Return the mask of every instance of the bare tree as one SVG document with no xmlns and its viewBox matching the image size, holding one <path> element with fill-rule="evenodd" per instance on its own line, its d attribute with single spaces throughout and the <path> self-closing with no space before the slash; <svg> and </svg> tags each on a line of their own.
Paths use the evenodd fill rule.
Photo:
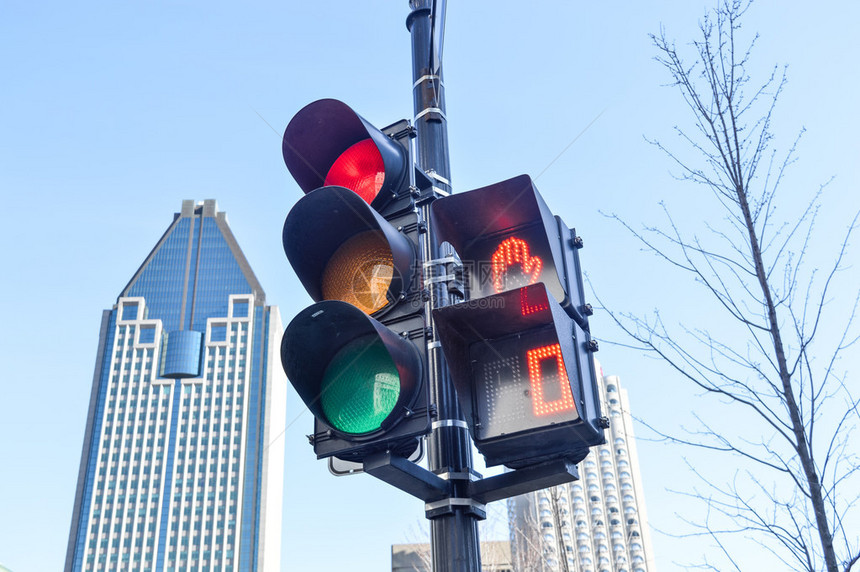
<svg viewBox="0 0 860 572">
<path fill-rule="evenodd" d="M 512 560 L 515 572 L 533 572 L 546 570 L 549 566 L 549 558 L 552 554 L 547 553 L 547 549 L 541 538 L 541 530 L 538 512 L 537 496 L 534 492 L 527 495 L 512 498 L 507 500 L 508 514 L 508 527 L 510 538 Z"/>
<path fill-rule="evenodd" d="M 664 439 L 742 458 L 747 468 L 725 482 L 696 470 L 705 487 L 688 493 L 705 502 L 707 518 L 690 523 L 698 534 L 715 539 L 728 565 L 703 564 L 710 569 L 742 568 L 737 554 L 723 544 L 726 535 L 743 535 L 755 541 L 792 569 L 848 572 L 860 557 L 859 530 L 845 526 L 846 519 L 856 518 L 860 464 L 850 434 L 858 427 L 858 401 L 849 390 L 839 357 L 858 340 L 855 319 L 860 293 L 852 290 L 847 299 L 834 299 L 857 215 L 847 224 L 823 269 L 813 254 L 813 233 L 825 186 L 818 189 L 795 215 L 784 216 L 794 202 L 781 193 L 801 135 L 784 154 L 776 152 L 771 119 L 786 82 L 785 68 L 774 67 L 761 83 L 752 82 L 750 56 L 758 36 L 741 48 L 741 21 L 750 4 L 745 0 L 724 0 L 700 22 L 700 36 L 688 47 L 695 60 L 690 64 L 663 31 L 652 37 L 659 63 L 669 72 L 693 119 L 692 128 L 675 127 L 683 143 L 681 151 L 650 141 L 673 161 L 680 179 L 699 185 L 702 197 L 714 201 L 700 211 L 722 215 L 705 221 L 698 234 L 684 231 L 664 204 L 665 224 L 639 230 L 614 215 L 649 251 L 696 282 L 724 313 L 715 335 L 691 316 L 677 328 L 664 322 L 658 310 L 647 316 L 609 311 L 610 315 L 635 341 L 630 345 L 655 353 L 720 407 L 721 416 L 729 415 L 749 431 L 746 436 L 728 434 L 703 412 L 693 412 L 701 426 L 687 431 L 659 431 Z"/>
<path fill-rule="evenodd" d="M 564 534 L 559 503 L 565 497 L 564 492 L 568 488 L 563 486 L 553 486 L 548 491 L 551 504 L 553 522 L 556 544 L 555 548 L 557 552 L 560 572 L 570 572 L 564 540 L 563 534 Z"/>
</svg>

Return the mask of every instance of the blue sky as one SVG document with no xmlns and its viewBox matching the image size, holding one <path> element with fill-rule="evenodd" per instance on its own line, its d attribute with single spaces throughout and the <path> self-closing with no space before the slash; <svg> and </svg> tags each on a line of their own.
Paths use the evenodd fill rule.
<svg viewBox="0 0 860 572">
<path fill-rule="evenodd" d="M 341 98 L 378 126 L 412 115 L 408 2 L 139 2 L 26 2 L 6 0 L 0 28 L 0 186 L 5 214 L 0 230 L 4 271 L 0 289 L 5 325 L 0 331 L 3 371 L 0 382 L 0 561 L 14 571 L 58 571 L 64 559 L 102 309 L 109 308 L 186 199 L 216 198 L 271 302 L 280 306 L 285 323 L 310 301 L 289 267 L 279 241 L 284 217 L 301 194 L 282 162 L 279 138 L 292 115 L 308 102 L 325 97 Z M 525 173 L 532 175 L 550 207 L 585 238 L 582 263 L 600 297 L 614 308 L 642 313 L 659 306 L 677 318 L 694 308 L 706 324 L 711 316 L 677 280 L 600 212 L 616 212 L 636 226 L 659 221 L 661 199 L 675 205 L 678 219 L 695 226 L 703 217 L 693 189 L 671 178 L 672 165 L 643 136 L 676 142 L 671 126 L 687 120 L 685 107 L 654 58 L 648 35 L 663 26 L 681 45 L 693 37 L 707 3 L 694 1 L 588 2 L 554 0 L 531 4 L 503 0 L 493 3 L 449 2 L 444 58 L 454 190 L 463 191 Z M 788 208 L 831 178 L 818 227 L 824 249 L 860 207 L 860 116 L 857 109 L 860 4 L 825 0 L 814 5 L 799 2 L 757 3 L 750 11 L 743 30 L 761 33 L 753 71 L 766 74 L 773 64 L 789 64 L 789 82 L 775 117 L 776 147 L 785 151 L 801 128 L 807 128 L 786 187 Z M 313 422 L 296 395 L 289 393 L 282 570 L 386 570 L 391 543 L 423 540 L 423 504 L 367 476 L 334 479 L 304 440 Z M 599 356 L 606 373 L 621 375 L 637 417 L 669 423 L 681 422 L 701 399 L 674 379 L 666 367 L 633 351 L 603 343 Z M 683 529 L 675 514 L 687 511 L 684 500 L 665 492 L 691 484 L 679 450 L 644 441 L 639 450 L 649 516 L 655 526 L 673 533 Z M 708 542 L 654 534 L 658 569 L 665 571 L 705 552 Z M 592 328 L 600 338 L 621 339 L 606 317 L 596 314 Z M 856 288 L 857 269 L 844 278 Z"/>
</svg>

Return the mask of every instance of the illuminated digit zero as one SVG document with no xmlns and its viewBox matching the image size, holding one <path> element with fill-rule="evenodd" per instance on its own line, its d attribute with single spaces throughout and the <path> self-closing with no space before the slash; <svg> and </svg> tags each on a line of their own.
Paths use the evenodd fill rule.
<svg viewBox="0 0 860 572">
<path fill-rule="evenodd" d="M 492 256 L 492 276 L 493 284 L 496 294 L 505 291 L 505 278 L 509 267 L 516 265 L 521 267 L 523 275 L 528 277 L 528 284 L 534 284 L 540 276 L 542 265 L 542 259 L 536 256 L 530 256 L 528 242 L 515 237 L 509 237 L 500 244 Z"/>
<path fill-rule="evenodd" d="M 532 399 L 533 411 L 536 416 L 544 416 L 549 414 L 562 412 L 576 408 L 569 382 L 564 365 L 561 352 L 560 343 L 550 345 L 528 350 L 526 354 L 530 382 L 532 393 Z M 553 401 L 546 401 L 544 397 L 543 381 L 541 370 L 541 362 L 548 359 L 554 359 L 557 366 L 557 378 L 560 388 L 561 398 Z"/>
</svg>

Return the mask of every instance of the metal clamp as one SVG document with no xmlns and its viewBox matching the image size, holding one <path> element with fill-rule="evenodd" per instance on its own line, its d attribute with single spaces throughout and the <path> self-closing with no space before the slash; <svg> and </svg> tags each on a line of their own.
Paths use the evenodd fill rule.
<svg viewBox="0 0 860 572">
<path fill-rule="evenodd" d="M 414 116 L 414 121 L 416 122 L 425 115 L 432 113 L 438 114 L 440 116 L 444 119 L 447 120 L 445 113 L 440 108 L 436 107 L 428 107 L 423 110 Z"/>
<path fill-rule="evenodd" d="M 420 84 L 426 81 L 438 81 L 440 86 L 444 85 L 439 75 L 424 75 L 419 78 L 415 81 L 413 85 L 413 89 L 417 88 Z"/>
<path fill-rule="evenodd" d="M 449 256 L 440 258 L 427 261 L 423 263 L 424 268 L 428 268 L 433 266 L 451 263 L 456 264 L 460 264 L 460 260 L 453 256 Z"/>
<path fill-rule="evenodd" d="M 437 511 L 440 509 L 452 509 L 455 507 L 467 507 L 480 512 L 485 512 L 486 508 L 485 504 L 476 501 L 470 498 L 448 498 L 433 502 L 429 502 L 425 504 L 425 512 Z"/>
<path fill-rule="evenodd" d="M 444 275 L 440 276 L 432 277 L 424 279 L 424 285 L 428 286 L 432 284 L 445 282 L 449 282 L 457 279 L 456 275 Z"/>
<path fill-rule="evenodd" d="M 468 471 L 436 473 L 438 477 L 445 480 L 463 480 L 473 482 L 481 479 L 482 475 L 470 469 Z"/>
<path fill-rule="evenodd" d="M 452 419 L 448 419 L 446 420 L 437 420 L 432 423 L 432 429 L 437 429 L 443 427 L 458 427 L 468 429 L 468 424 L 464 420 Z"/>
<path fill-rule="evenodd" d="M 436 171 L 431 169 L 424 172 L 428 177 L 437 181 L 447 186 L 451 187 L 451 182 L 447 179 L 439 175 Z"/>
</svg>

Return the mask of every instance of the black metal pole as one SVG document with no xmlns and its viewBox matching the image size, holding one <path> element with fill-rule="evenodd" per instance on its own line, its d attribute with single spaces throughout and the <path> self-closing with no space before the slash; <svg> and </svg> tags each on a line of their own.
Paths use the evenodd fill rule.
<svg viewBox="0 0 860 572">
<path fill-rule="evenodd" d="M 450 498 L 426 504 L 426 513 L 431 522 L 431 545 L 434 572 L 481 572 L 477 521 L 485 516 L 484 507 L 469 497 L 469 481 L 473 476 L 471 446 L 467 427 L 457 401 L 432 320 L 432 309 L 446 305 L 450 302 L 445 275 L 449 267 L 444 261 L 446 257 L 434 236 L 428 201 L 422 201 L 421 212 L 429 230 L 424 235 L 423 254 L 425 285 L 431 295 L 425 308 L 432 332 L 428 340 L 428 371 L 432 400 L 438 412 L 427 446 L 429 470 L 452 482 Z M 411 12 L 406 23 L 411 35 L 413 69 L 414 123 L 417 132 L 416 151 L 418 165 L 433 181 L 434 195 L 440 196 L 451 192 L 450 173 L 441 55 L 444 30 L 445 0 L 410 0 Z"/>
</svg>

